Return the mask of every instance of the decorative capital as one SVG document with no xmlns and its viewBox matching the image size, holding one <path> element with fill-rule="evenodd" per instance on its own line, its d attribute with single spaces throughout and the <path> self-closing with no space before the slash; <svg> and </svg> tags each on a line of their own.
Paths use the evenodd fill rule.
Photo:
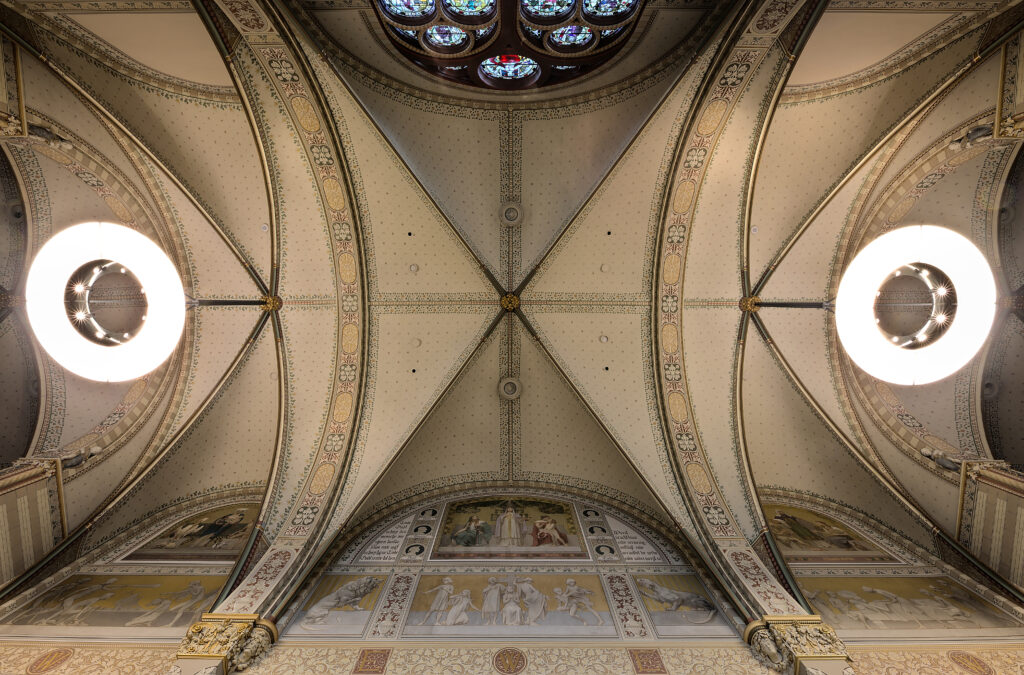
<svg viewBox="0 0 1024 675">
<path fill-rule="evenodd" d="M 263 307 L 264 311 L 271 312 L 280 310 L 283 305 L 283 301 L 280 297 L 275 295 L 276 296 L 265 296 L 263 299 Z"/>
<path fill-rule="evenodd" d="M 767 668 L 781 672 L 792 666 L 794 673 L 800 673 L 801 662 L 812 661 L 848 661 L 845 645 L 838 637 L 832 627 L 822 622 L 818 615 L 799 616 L 766 616 L 761 620 L 750 623 L 744 632 L 744 638 L 750 645 L 756 658 Z"/>
<path fill-rule="evenodd" d="M 179 647 L 177 659 L 220 659 L 225 673 L 244 671 L 256 663 L 274 641 L 277 631 L 273 623 L 262 619 L 257 614 L 231 614 L 207 613 L 202 615 L 201 620 L 190 626 Z"/>
<path fill-rule="evenodd" d="M 508 293 L 501 297 L 500 303 L 501 307 L 507 311 L 512 312 L 519 308 L 520 302 L 518 296 L 512 293 Z"/>
<path fill-rule="evenodd" d="M 748 312 L 757 312 L 759 308 L 760 298 L 757 296 L 747 296 L 739 299 L 739 307 L 741 311 Z"/>
<path fill-rule="evenodd" d="M 25 302 L 24 297 L 15 295 L 3 289 L 0 293 L 0 308 L 15 308 L 24 306 Z"/>
</svg>

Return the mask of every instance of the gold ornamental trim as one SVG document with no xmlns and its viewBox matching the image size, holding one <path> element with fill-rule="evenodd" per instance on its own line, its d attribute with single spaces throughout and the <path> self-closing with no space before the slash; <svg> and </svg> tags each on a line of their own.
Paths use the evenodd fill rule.
<svg viewBox="0 0 1024 675">
<path fill-rule="evenodd" d="M 512 312 L 519 308 L 520 304 L 520 300 L 518 296 L 513 293 L 508 293 L 501 297 L 500 303 L 501 307 L 507 311 Z"/>
</svg>

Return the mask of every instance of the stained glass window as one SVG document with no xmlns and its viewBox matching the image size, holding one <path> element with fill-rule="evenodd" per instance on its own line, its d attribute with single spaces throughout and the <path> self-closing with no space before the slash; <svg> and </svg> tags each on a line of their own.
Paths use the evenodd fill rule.
<svg viewBox="0 0 1024 675">
<path fill-rule="evenodd" d="M 495 0 L 444 0 L 444 6 L 451 11 L 457 14 L 465 16 L 480 16 L 491 12 L 494 6 Z"/>
<path fill-rule="evenodd" d="M 574 65 L 555 65 L 553 68 L 554 70 L 564 71 L 574 70 L 578 67 Z"/>
<path fill-rule="evenodd" d="M 467 34 L 462 30 L 454 26 L 442 25 L 434 25 L 426 31 L 426 40 L 431 44 L 439 47 L 448 48 L 459 46 L 467 41 Z"/>
<path fill-rule="evenodd" d="M 631 10 L 635 4 L 636 0 L 584 0 L 584 10 L 591 15 L 605 17 L 623 14 Z"/>
<path fill-rule="evenodd" d="M 569 10 L 573 3 L 573 0 L 522 0 L 522 5 L 527 12 L 536 16 L 547 17 L 559 15 L 563 14 Z"/>
<path fill-rule="evenodd" d="M 387 11 L 395 15 L 409 17 L 419 18 L 424 17 L 433 12 L 435 7 L 434 0 L 382 0 L 382 4 Z"/>
<path fill-rule="evenodd" d="M 530 58 L 517 55 L 501 55 L 484 60 L 480 67 L 483 73 L 488 76 L 497 79 L 513 80 L 527 78 L 538 70 L 538 64 Z"/>
<path fill-rule="evenodd" d="M 601 31 L 601 37 L 604 39 L 611 39 L 621 33 L 625 29 L 621 27 L 616 29 L 604 30 Z"/>
<path fill-rule="evenodd" d="M 492 25 L 480 30 L 475 31 L 478 40 L 482 40 L 486 38 L 492 34 L 495 28 L 496 24 L 492 24 Z"/>
<path fill-rule="evenodd" d="M 551 40 L 555 45 L 569 47 L 585 45 L 593 38 L 593 32 L 589 27 L 578 25 L 571 25 L 555 30 L 551 36 Z"/>
</svg>

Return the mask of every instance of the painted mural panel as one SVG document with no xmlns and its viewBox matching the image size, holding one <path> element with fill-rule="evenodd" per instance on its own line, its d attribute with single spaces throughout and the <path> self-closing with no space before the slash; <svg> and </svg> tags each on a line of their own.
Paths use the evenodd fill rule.
<svg viewBox="0 0 1024 675">
<path fill-rule="evenodd" d="M 302 607 L 289 631 L 289 635 L 342 636 L 354 636 L 361 635 L 372 613 L 387 579 L 387 575 L 348 575 L 328 574 L 323 577 Z"/>
<path fill-rule="evenodd" d="M 615 637 L 617 633 L 613 623 L 604 589 L 597 574 L 517 574 L 422 575 L 416 589 L 404 632 L 406 636 L 527 637 Z"/>
<path fill-rule="evenodd" d="M 1019 625 L 1014 619 L 959 584 L 945 577 L 864 577 L 799 577 L 798 582 L 809 602 L 825 621 L 841 629 L 861 630 L 926 629 L 965 629 L 1009 627 Z"/>
<path fill-rule="evenodd" d="M 726 631 L 732 633 L 726 623 L 719 615 L 717 609 L 705 590 L 694 575 L 686 574 L 646 574 L 632 576 L 636 587 L 659 635 L 666 636 L 692 635 L 705 632 L 696 628 L 704 626 L 726 627 Z"/>
<path fill-rule="evenodd" d="M 898 561 L 852 529 L 824 515 L 793 506 L 764 504 L 764 509 L 770 529 L 788 563 L 890 563 Z"/>
<path fill-rule="evenodd" d="M 536 497 L 512 496 L 498 496 L 452 502 L 447 506 L 433 554 L 433 559 L 572 558 L 587 558 L 573 506 L 569 503 Z"/>
<path fill-rule="evenodd" d="M 245 543 L 259 512 L 259 504 L 238 504 L 215 509 L 191 516 L 168 528 L 125 557 L 125 561 L 145 561 L 234 562 Z"/>
<path fill-rule="evenodd" d="M 9 624 L 104 627 L 109 626 L 154 628 L 187 626 L 209 609 L 225 581 L 226 576 L 89 575 L 73 575 L 42 594 L 27 606 L 3 621 Z"/>
</svg>

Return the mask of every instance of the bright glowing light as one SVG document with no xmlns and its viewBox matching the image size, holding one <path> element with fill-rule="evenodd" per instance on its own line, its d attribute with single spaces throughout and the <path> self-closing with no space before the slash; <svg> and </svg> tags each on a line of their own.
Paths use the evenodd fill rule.
<svg viewBox="0 0 1024 675">
<path fill-rule="evenodd" d="M 156 244 L 143 235 L 128 228 L 111 223 L 89 222 L 67 228 L 53 237 L 41 248 L 30 268 L 26 285 L 26 311 L 34 333 L 46 351 L 65 368 L 85 378 L 100 381 L 123 381 L 137 378 L 153 370 L 167 358 L 177 345 L 183 330 L 186 306 L 182 284 L 173 263 Z M 133 339 L 121 345 L 105 346 L 91 342 L 79 333 L 68 319 L 64 302 L 64 294 L 69 276 L 85 262 L 104 259 L 117 261 L 132 271 L 147 290 L 148 318 Z"/>
<path fill-rule="evenodd" d="M 83 284 L 79 283 L 76 283 L 73 288 L 75 293 L 80 294 L 84 292 L 85 288 Z"/>
<path fill-rule="evenodd" d="M 988 336 L 995 313 L 996 289 L 990 268 L 984 256 L 968 239 L 946 228 L 923 225 L 900 228 L 877 238 L 861 250 L 844 272 L 836 299 L 835 316 L 837 332 L 845 350 L 856 364 L 874 377 L 893 383 L 905 385 L 924 384 L 941 379 L 959 370 L 976 354 Z M 946 273 L 957 294 L 957 313 L 950 327 L 941 337 L 919 349 L 907 350 L 889 342 L 876 325 L 874 311 L 877 292 L 884 280 L 898 267 L 917 262 L 931 265 Z"/>
</svg>

